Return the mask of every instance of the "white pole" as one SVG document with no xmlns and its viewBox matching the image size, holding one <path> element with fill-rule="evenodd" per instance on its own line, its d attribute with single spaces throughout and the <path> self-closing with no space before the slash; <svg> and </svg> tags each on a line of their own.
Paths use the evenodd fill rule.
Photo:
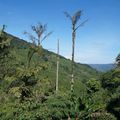
<svg viewBox="0 0 120 120">
<path fill-rule="evenodd" d="M 57 48 L 57 64 L 56 77 L 56 94 L 58 91 L 58 87 L 59 75 L 59 41 L 58 39 Z"/>
</svg>

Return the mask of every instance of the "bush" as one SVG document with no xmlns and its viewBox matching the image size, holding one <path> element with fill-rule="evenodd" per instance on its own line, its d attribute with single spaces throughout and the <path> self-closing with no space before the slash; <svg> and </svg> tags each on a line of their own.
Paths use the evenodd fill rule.
<svg viewBox="0 0 120 120">
<path fill-rule="evenodd" d="M 100 112 L 95 112 L 97 113 L 92 113 L 91 118 L 90 116 L 90 120 L 116 120 L 116 119 L 112 114 L 105 112 L 104 113 Z"/>
</svg>

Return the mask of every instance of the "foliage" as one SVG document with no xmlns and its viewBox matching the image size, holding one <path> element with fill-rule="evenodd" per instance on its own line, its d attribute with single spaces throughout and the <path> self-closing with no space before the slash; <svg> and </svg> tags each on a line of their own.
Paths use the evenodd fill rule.
<svg viewBox="0 0 120 120">
<path fill-rule="evenodd" d="M 107 101 L 106 99 L 107 103 L 107 110 L 113 114 L 118 118 L 120 118 L 120 69 L 119 67 L 114 70 L 104 74 L 101 81 L 102 82 L 102 86 L 106 89 L 107 89 L 107 95 L 108 93 L 107 97 Z"/>
<path fill-rule="evenodd" d="M 31 87 L 35 85 L 36 85 L 37 81 L 37 78 L 35 76 L 38 70 L 36 69 L 24 69 L 20 68 L 15 71 L 17 71 L 15 75 L 14 76 L 13 80 L 9 82 L 8 90 L 9 92 L 14 94 L 16 97 L 20 98 L 21 102 L 22 101 L 26 98 L 31 96 L 32 94 Z"/>
<path fill-rule="evenodd" d="M 116 119 L 112 114 L 105 112 L 95 112 L 97 113 L 92 113 L 91 118 L 90 116 L 89 120 L 116 120 Z"/>
<path fill-rule="evenodd" d="M 120 66 L 120 54 L 118 54 L 118 56 L 116 58 L 117 65 Z"/>
<path fill-rule="evenodd" d="M 118 67 L 114 70 L 111 71 L 104 74 L 99 73 L 87 65 L 75 63 L 74 73 L 75 71 L 75 89 L 72 95 L 69 90 L 70 88 L 70 76 L 71 70 L 69 66 L 71 65 L 71 61 L 60 56 L 60 75 L 59 82 L 60 88 L 58 94 L 55 94 L 55 86 L 56 64 L 56 54 L 55 54 L 42 48 L 38 49 L 34 44 L 28 43 L 10 35 L 5 33 L 6 38 L 12 38 L 10 42 L 10 46 L 6 46 L 6 50 L 9 54 L 0 59 L 0 65 L 6 64 L 6 68 L 4 65 L 5 72 L 8 68 L 10 68 L 8 73 L 6 71 L 4 75 L 5 76 L 1 76 L 2 81 L 0 81 L 0 119 L 5 120 L 11 120 L 9 119 L 16 120 L 66 120 L 69 118 L 73 119 L 86 120 L 116 120 L 116 118 L 119 118 L 120 102 L 119 104 L 120 98 L 120 89 L 119 85 L 120 75 L 120 68 Z M 34 55 L 30 55 L 35 49 Z M 27 64 L 30 58 L 30 65 Z M 102 76 L 100 80 L 99 79 L 100 74 Z M 4 71 L 0 71 L 1 74 Z M 13 57 L 8 57 L 10 55 Z M 6 63 L 6 59 L 8 59 Z M 3 54 L 3 52 L 0 53 Z"/>
<path fill-rule="evenodd" d="M 86 85 L 87 85 L 89 95 L 90 93 L 94 93 L 98 91 L 99 91 L 100 87 L 101 87 L 100 83 L 101 82 L 97 80 L 93 78 L 94 79 L 91 79 L 88 81 Z"/>
<path fill-rule="evenodd" d="M 0 32 L 0 80 L 5 77 L 5 76 L 8 72 L 9 68 L 8 66 L 8 62 L 10 59 L 9 60 L 10 56 L 10 52 L 9 51 L 11 39 L 9 36 L 8 38 L 5 32 L 4 31 L 5 27 L 3 24 L 3 27 L 1 31 Z"/>
</svg>

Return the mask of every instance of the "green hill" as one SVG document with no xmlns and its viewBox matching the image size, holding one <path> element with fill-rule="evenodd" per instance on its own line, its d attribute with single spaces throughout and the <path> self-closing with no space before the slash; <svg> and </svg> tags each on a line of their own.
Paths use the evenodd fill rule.
<svg viewBox="0 0 120 120">
<path fill-rule="evenodd" d="M 51 82 L 55 83 L 56 75 L 56 54 L 47 50 L 43 49 L 43 53 L 44 55 L 42 57 L 38 58 L 35 54 L 32 60 L 33 63 L 40 61 L 42 64 L 46 64 L 48 66 L 45 69 L 40 71 L 39 75 L 39 79 L 42 80 L 46 78 L 48 78 Z M 27 55 L 29 47 L 31 43 L 29 43 L 24 40 L 18 38 L 11 35 L 8 35 L 12 37 L 11 46 L 12 46 L 12 50 L 11 50 L 16 57 L 15 61 L 19 61 L 22 64 L 26 64 L 27 62 Z M 79 83 L 83 82 L 84 83 L 90 79 L 92 78 L 96 78 L 100 75 L 99 74 L 96 70 L 92 69 L 89 65 L 83 64 L 75 63 L 75 79 L 77 87 L 77 91 L 79 87 Z M 65 58 L 62 56 L 60 56 L 60 62 L 59 79 L 59 83 L 60 89 L 64 90 L 65 89 L 70 89 L 71 71 L 71 62 L 70 60 Z"/>
<path fill-rule="evenodd" d="M 75 63 L 74 66 L 74 72 L 75 76 L 74 91 L 72 92 L 70 91 L 71 73 L 71 60 L 67 59 L 62 56 L 59 56 L 60 65 L 59 68 L 59 90 L 57 94 L 55 93 L 56 73 L 56 65 L 57 55 L 54 53 L 44 49 L 42 47 L 38 47 L 34 45 L 16 37 L 12 35 L 3 32 L 0 36 L 0 95 L 1 93 L 0 100 L 0 119 L 5 120 L 65 120 L 69 118 L 73 119 L 78 118 L 81 120 L 97 119 L 104 120 L 117 120 L 112 114 L 109 114 L 114 112 L 108 113 L 109 109 L 106 108 L 109 100 L 109 96 L 104 88 L 109 86 L 108 81 L 106 85 L 107 78 L 110 74 L 107 74 L 101 78 L 102 83 L 101 85 L 100 78 L 101 74 L 94 69 L 89 66 L 90 65 Z M 31 52 L 34 52 L 34 50 L 38 50 L 34 55 L 31 60 L 29 65 L 28 59 L 30 56 Z M 118 115 L 119 111 L 120 110 L 115 111 Z M 115 80 L 119 81 L 119 78 L 115 79 Z"/>
<path fill-rule="evenodd" d="M 19 120 L 23 119 L 30 120 L 28 119 L 35 120 L 62 120 L 60 119 L 66 120 L 69 114 L 74 120 L 77 110 L 79 114 L 81 119 L 86 118 L 92 114 L 97 111 L 105 111 L 104 117 L 109 115 L 105 109 L 105 104 L 104 99 L 105 97 L 103 89 L 101 87 L 99 79 L 101 73 L 97 72 L 96 70 L 85 64 L 75 63 L 74 68 L 75 77 L 74 90 L 74 94 L 71 94 L 70 88 L 71 78 L 71 61 L 62 56 L 59 56 L 60 65 L 59 68 L 59 90 L 58 94 L 55 94 L 56 72 L 56 65 L 57 55 L 54 53 L 42 48 L 39 53 L 35 53 L 31 60 L 29 68 L 28 65 L 28 53 L 30 50 L 32 45 L 33 44 L 9 34 L 5 34 L 5 39 L 8 40 L 10 39 L 10 46 L 3 41 L 3 46 L 1 46 L 0 73 L 0 95 L 1 93 L 0 100 L 0 118 L 4 120 L 8 120 L 14 118 Z M 0 37 L 0 43 L 2 40 Z M 114 116 L 110 116 L 110 120 L 111 118 Z M 33 46 L 36 48 L 38 47 Z"/>
</svg>

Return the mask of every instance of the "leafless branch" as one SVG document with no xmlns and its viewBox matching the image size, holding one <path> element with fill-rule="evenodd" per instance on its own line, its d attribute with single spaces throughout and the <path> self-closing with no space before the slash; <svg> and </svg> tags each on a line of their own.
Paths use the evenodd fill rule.
<svg viewBox="0 0 120 120">
<path fill-rule="evenodd" d="M 34 45 L 36 45 L 36 39 L 38 42 L 38 39 L 32 35 L 32 34 L 25 31 L 24 34 L 28 36 Z"/>
<path fill-rule="evenodd" d="M 83 27 L 84 25 L 88 20 L 87 18 L 86 20 L 81 23 L 81 24 L 76 27 L 75 32 L 79 27 Z"/>
<path fill-rule="evenodd" d="M 71 21 L 72 19 L 72 18 L 69 13 L 65 12 L 64 11 L 65 16 L 69 18 Z"/>
<path fill-rule="evenodd" d="M 50 32 L 46 35 L 45 35 L 41 41 L 41 43 L 50 35 L 54 32 Z"/>
<path fill-rule="evenodd" d="M 38 25 L 32 26 L 31 25 L 32 30 L 37 34 L 39 39 L 40 39 L 41 35 L 46 31 L 47 25 L 48 24 L 43 25 L 40 23 L 36 24 Z"/>
</svg>

